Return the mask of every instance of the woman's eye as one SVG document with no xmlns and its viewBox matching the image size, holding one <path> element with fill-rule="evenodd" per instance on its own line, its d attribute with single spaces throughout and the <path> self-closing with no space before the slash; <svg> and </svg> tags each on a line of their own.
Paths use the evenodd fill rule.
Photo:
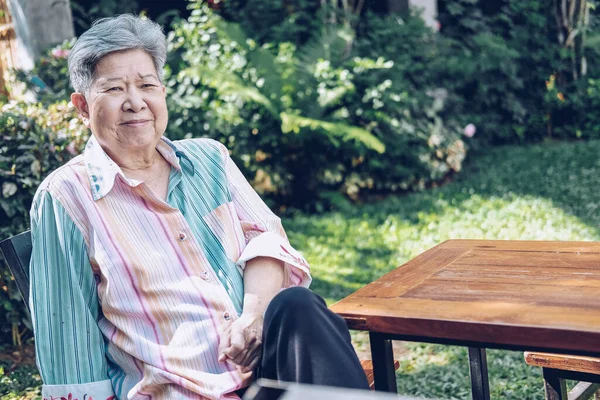
<svg viewBox="0 0 600 400">
<path fill-rule="evenodd" d="M 151 88 L 156 86 L 157 85 L 149 84 L 144 84 L 143 83 L 142 88 Z"/>
<path fill-rule="evenodd" d="M 119 87 L 111 87 L 113 88 L 109 88 L 108 91 L 118 91 L 122 89 Z"/>
</svg>

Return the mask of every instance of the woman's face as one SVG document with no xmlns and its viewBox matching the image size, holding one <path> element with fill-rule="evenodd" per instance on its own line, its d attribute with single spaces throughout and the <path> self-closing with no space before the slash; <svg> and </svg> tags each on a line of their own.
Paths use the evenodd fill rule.
<svg viewBox="0 0 600 400">
<path fill-rule="evenodd" d="M 147 152 L 153 150 L 166 129 L 168 118 L 166 103 L 166 90 L 159 80 L 151 56 L 141 49 L 109 53 L 100 60 L 96 67 L 94 81 L 86 97 L 78 93 L 73 93 L 72 100 L 99 143 L 111 157 L 123 158 L 124 152 Z"/>
</svg>

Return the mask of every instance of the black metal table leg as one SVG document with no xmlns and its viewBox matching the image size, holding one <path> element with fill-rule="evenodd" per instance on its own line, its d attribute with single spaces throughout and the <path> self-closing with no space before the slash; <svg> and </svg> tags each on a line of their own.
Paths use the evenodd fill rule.
<svg viewBox="0 0 600 400">
<path fill-rule="evenodd" d="M 543 375 L 545 387 L 546 400 L 567 400 L 568 397 L 565 380 L 561 378 L 559 371 L 553 369 L 547 368 L 543 368 Z"/>
<path fill-rule="evenodd" d="M 395 376 L 392 341 L 388 339 L 382 334 L 370 332 L 370 343 L 372 356 L 374 380 L 375 390 L 396 393 L 397 389 Z"/>
<path fill-rule="evenodd" d="M 471 378 L 472 394 L 473 400 L 490 400 L 490 395 L 487 365 L 486 352 L 485 348 L 469 347 L 470 374 Z"/>
</svg>

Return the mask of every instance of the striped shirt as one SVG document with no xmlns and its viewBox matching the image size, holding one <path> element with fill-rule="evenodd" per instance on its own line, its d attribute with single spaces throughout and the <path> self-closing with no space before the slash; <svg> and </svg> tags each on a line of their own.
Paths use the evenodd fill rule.
<svg viewBox="0 0 600 400">
<path fill-rule="evenodd" d="M 32 317 L 36 342 L 37 363 L 44 383 L 42 393 L 44 399 L 67 398 L 95 400 L 118 399 L 238 399 L 234 391 L 249 384 L 250 373 L 242 373 L 227 361 L 219 364 L 217 351 L 221 333 L 240 315 L 243 303 L 243 272 L 246 261 L 259 256 L 273 257 L 284 262 L 284 288 L 297 285 L 309 286 L 309 267 L 300 254 L 290 246 L 280 221 L 261 200 L 232 161 L 226 147 L 208 138 L 172 142 L 163 137 L 156 148 L 171 165 L 166 201 L 157 198 L 144 182 L 127 178 L 91 136 L 83 153 L 52 173 L 40 186 L 33 201 L 31 219 L 33 250 L 30 268 Z"/>
</svg>

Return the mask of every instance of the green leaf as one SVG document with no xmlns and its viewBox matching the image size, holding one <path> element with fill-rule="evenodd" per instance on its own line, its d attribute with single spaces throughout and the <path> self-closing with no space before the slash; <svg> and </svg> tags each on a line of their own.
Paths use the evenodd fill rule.
<svg viewBox="0 0 600 400">
<path fill-rule="evenodd" d="M 243 100 L 257 103 L 262 105 L 271 113 L 276 117 L 278 114 L 275 105 L 253 85 L 245 83 L 242 79 L 235 74 L 223 71 L 219 71 L 203 66 L 194 66 L 185 70 L 186 75 L 200 79 L 206 85 L 214 89 L 222 96 L 237 96 Z"/>
<path fill-rule="evenodd" d="M 362 144 L 368 148 L 376 151 L 381 154 L 385 152 L 385 145 L 366 129 L 337 122 L 331 122 L 303 117 L 298 115 L 282 112 L 280 115 L 282 122 L 282 132 L 287 133 L 292 132 L 299 133 L 300 128 L 308 128 L 316 131 L 321 130 L 325 131 L 328 136 L 336 136 L 346 140 L 353 140 Z"/>
</svg>

